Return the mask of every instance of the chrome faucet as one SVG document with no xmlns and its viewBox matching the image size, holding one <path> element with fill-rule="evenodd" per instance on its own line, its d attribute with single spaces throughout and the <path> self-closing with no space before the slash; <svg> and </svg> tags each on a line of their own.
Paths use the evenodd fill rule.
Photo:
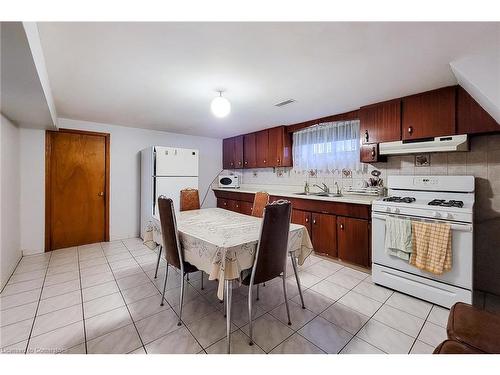
<svg viewBox="0 0 500 375">
<path fill-rule="evenodd" d="M 341 189 L 340 189 L 338 184 L 335 180 L 334 184 L 336 187 L 336 193 L 337 195 L 341 195 L 342 193 L 341 194 Z"/>
<path fill-rule="evenodd" d="M 329 194 L 330 192 L 330 190 L 328 186 L 324 183 L 322 183 L 323 187 L 316 184 L 312 185 L 316 187 L 317 187 L 325 193 Z"/>
</svg>

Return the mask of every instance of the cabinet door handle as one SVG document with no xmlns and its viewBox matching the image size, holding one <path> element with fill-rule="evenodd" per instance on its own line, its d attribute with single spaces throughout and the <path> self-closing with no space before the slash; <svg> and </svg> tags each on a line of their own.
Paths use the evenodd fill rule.
<svg viewBox="0 0 500 375">
<path fill-rule="evenodd" d="M 223 205 L 226 206 L 227 206 L 227 202 L 224 202 Z"/>
<path fill-rule="evenodd" d="M 376 155 L 376 151 L 375 147 L 373 147 L 371 153 L 372 158 L 375 158 Z"/>
<path fill-rule="evenodd" d="M 232 162 L 229 164 L 232 166 L 235 164 Z"/>
<path fill-rule="evenodd" d="M 342 224 L 340 224 L 340 229 L 343 230 L 344 230 L 344 225 Z"/>
<path fill-rule="evenodd" d="M 365 141 L 368 142 L 369 140 L 369 135 L 368 130 L 365 130 Z"/>
<path fill-rule="evenodd" d="M 240 205 L 236 204 L 236 208 L 239 208 L 239 206 Z"/>
<path fill-rule="evenodd" d="M 316 220 L 314 218 L 313 220 L 313 224 L 316 224 Z"/>
<path fill-rule="evenodd" d="M 411 135 L 413 132 L 413 128 L 414 127 L 410 126 L 408 128 L 408 133 Z"/>
<path fill-rule="evenodd" d="M 249 164 L 248 163 L 248 161 L 245 161 L 245 165 Z"/>
<path fill-rule="evenodd" d="M 277 160 L 278 166 L 280 163 L 280 158 L 278 158 Z"/>
<path fill-rule="evenodd" d="M 305 222 L 308 223 L 309 221 L 309 219 L 307 218 L 305 218 Z"/>
<path fill-rule="evenodd" d="M 266 163 L 266 160 L 264 158 L 263 163 Z"/>
<path fill-rule="evenodd" d="M 243 163 L 240 161 L 238 161 L 238 165 L 241 165 Z"/>
</svg>

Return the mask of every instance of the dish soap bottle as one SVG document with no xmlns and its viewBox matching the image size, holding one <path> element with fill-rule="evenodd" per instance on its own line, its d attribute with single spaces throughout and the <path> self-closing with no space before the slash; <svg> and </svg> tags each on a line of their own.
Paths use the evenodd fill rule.
<svg viewBox="0 0 500 375">
<path fill-rule="evenodd" d="M 304 187 L 304 192 L 305 194 L 309 194 L 310 191 L 308 182 L 306 180 Z"/>
</svg>

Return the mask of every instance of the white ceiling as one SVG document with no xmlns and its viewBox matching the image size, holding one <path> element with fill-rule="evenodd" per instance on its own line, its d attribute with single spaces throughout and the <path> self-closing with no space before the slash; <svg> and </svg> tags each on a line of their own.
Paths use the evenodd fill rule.
<svg viewBox="0 0 500 375">
<path fill-rule="evenodd" d="M 226 137 L 280 124 L 289 124 L 347 111 L 375 102 L 457 83 L 448 63 L 463 57 L 490 52 L 500 47 L 500 23 L 352 23 L 39 23 L 39 30 L 56 107 L 60 117 L 162 130 L 187 134 Z M 219 88 L 227 89 L 225 95 L 232 103 L 232 113 L 225 119 L 214 119 L 209 110 L 209 104 Z M 275 103 L 291 98 L 298 101 L 282 108 L 273 107 Z"/>
</svg>

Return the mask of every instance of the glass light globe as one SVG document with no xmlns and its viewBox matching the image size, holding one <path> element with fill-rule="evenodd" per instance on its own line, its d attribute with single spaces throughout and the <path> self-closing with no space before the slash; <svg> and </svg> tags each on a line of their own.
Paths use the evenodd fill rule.
<svg viewBox="0 0 500 375">
<path fill-rule="evenodd" d="M 230 113 L 231 109 L 231 105 L 229 101 L 225 98 L 221 96 L 214 98 L 211 103 L 211 110 L 215 117 L 221 118 L 225 117 Z"/>
</svg>

